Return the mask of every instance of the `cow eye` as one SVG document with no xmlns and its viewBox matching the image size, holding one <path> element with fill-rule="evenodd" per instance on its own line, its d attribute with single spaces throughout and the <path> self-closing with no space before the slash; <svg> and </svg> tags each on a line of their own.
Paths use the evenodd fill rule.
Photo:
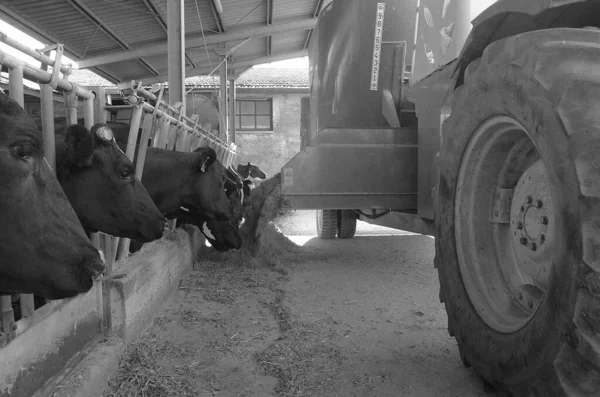
<svg viewBox="0 0 600 397">
<path fill-rule="evenodd" d="M 29 160 L 31 156 L 33 149 L 33 145 L 29 143 L 24 143 L 20 144 L 17 144 L 12 147 L 14 154 L 24 160 Z"/>
<path fill-rule="evenodd" d="M 120 172 L 120 176 L 123 178 L 129 178 L 131 176 L 131 172 L 128 170 L 124 170 Z"/>
</svg>

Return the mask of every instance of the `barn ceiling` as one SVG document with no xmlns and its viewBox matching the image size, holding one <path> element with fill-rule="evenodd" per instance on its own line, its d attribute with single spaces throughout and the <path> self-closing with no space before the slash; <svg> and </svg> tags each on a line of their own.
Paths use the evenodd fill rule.
<svg viewBox="0 0 600 397">
<path fill-rule="evenodd" d="M 0 18 L 43 42 L 50 44 L 63 43 L 68 56 L 78 61 L 80 68 L 87 68 L 114 83 L 127 82 L 133 79 L 148 82 L 167 81 L 167 0 L 1 0 L 0 5 Z M 293 58 L 305 55 L 310 36 L 320 10 L 332 0 L 184 0 L 186 44 L 186 76 L 205 75 L 219 64 L 222 55 L 234 48 L 230 61 L 237 75 L 255 64 Z"/>
</svg>

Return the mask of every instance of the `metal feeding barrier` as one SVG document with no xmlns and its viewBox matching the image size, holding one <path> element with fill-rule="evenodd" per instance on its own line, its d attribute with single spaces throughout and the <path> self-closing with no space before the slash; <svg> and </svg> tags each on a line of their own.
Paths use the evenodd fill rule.
<svg viewBox="0 0 600 397">
<path fill-rule="evenodd" d="M 106 122 L 108 110 L 124 107 L 107 105 L 104 87 L 82 87 L 68 80 L 72 67 L 61 64 L 63 45 L 55 45 L 36 52 L 0 32 L 1 41 L 42 63 L 40 67 L 36 67 L 0 50 L 0 70 L 8 70 L 8 95 L 25 109 L 24 80 L 40 84 L 41 122 L 45 157 L 52 168 L 56 170 L 55 141 L 55 107 L 62 97 L 67 125 L 78 123 L 78 111 L 83 112 L 83 124 L 88 128 L 99 122 Z M 131 93 L 126 99 L 131 112 L 130 127 L 126 151 L 127 157 L 133 162 L 137 146 L 138 154 L 135 165 L 135 176 L 141 180 L 149 141 L 153 147 L 186 152 L 190 152 L 202 146 L 209 146 L 216 151 L 218 160 L 226 167 L 240 159 L 240 154 L 234 143 L 229 144 L 198 124 L 197 117 L 186 117 L 184 105 L 174 106 L 163 100 L 164 86 L 157 95 L 144 89 L 140 82 L 131 82 Z M 89 343 L 100 335 L 111 333 L 110 283 L 116 261 L 127 257 L 129 252 L 129 240 L 94 232 L 91 238 L 95 246 L 104 252 L 107 267 L 104 280 L 95 284 L 91 293 L 69 299 L 48 302 L 36 310 L 33 295 L 0 296 L 0 358 L 4 347 L 18 342 L 18 337 L 36 324 L 62 310 L 67 303 L 81 299 L 86 313 L 93 313 L 96 319 L 95 331 L 77 343 Z M 17 300 L 22 317 L 16 321 L 12 303 Z M 55 51 L 54 59 L 49 57 L 50 51 Z M 141 138 L 137 144 L 141 125 Z"/>
<path fill-rule="evenodd" d="M 143 88 L 141 82 L 131 81 L 129 89 L 132 93 L 126 97 L 127 106 L 104 106 L 108 110 L 120 110 L 131 106 L 132 110 L 126 155 L 132 159 L 137 144 L 139 131 L 141 126 L 141 136 L 139 140 L 138 156 L 135 166 L 137 178 L 142 179 L 143 167 L 149 143 L 155 148 L 185 152 L 192 152 L 199 147 L 206 146 L 213 148 L 217 155 L 217 159 L 226 167 L 241 159 L 241 156 L 234 143 L 227 143 L 199 124 L 198 119 L 185 116 L 185 106 L 180 103 L 174 106 L 163 100 L 164 86 L 160 88 L 157 95 Z M 114 238 L 112 249 L 118 261 L 128 256 L 130 240 Z M 171 220 L 171 226 L 175 224 L 176 220 Z"/>
</svg>

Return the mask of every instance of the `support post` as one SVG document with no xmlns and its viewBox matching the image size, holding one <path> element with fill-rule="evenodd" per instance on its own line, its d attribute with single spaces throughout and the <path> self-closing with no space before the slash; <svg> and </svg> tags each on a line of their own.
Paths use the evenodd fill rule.
<svg viewBox="0 0 600 397">
<path fill-rule="evenodd" d="M 227 105 L 228 107 L 227 98 L 227 60 L 225 57 L 219 67 L 220 83 L 219 113 L 220 117 L 219 134 L 222 140 L 227 140 L 228 135 L 227 120 L 228 122 L 227 113 Z"/>
<path fill-rule="evenodd" d="M 236 127 L 235 121 L 236 117 L 236 93 L 235 78 L 229 79 L 229 127 L 228 143 L 235 143 Z"/>
<path fill-rule="evenodd" d="M 93 110 L 93 114 L 94 118 L 93 123 L 106 123 L 108 118 L 107 116 L 107 112 L 105 108 L 107 100 L 106 92 L 104 87 L 99 86 L 87 87 L 94 92 L 96 96 L 95 100 L 93 102 L 94 109 Z"/>
<path fill-rule="evenodd" d="M 184 8 L 184 0 L 169 0 L 167 3 L 168 27 L 168 57 L 169 61 L 168 66 L 169 102 L 172 104 L 179 102 L 185 103 L 184 95 L 185 91 L 184 83 L 185 79 L 185 51 L 184 47 L 185 43 Z"/>
</svg>

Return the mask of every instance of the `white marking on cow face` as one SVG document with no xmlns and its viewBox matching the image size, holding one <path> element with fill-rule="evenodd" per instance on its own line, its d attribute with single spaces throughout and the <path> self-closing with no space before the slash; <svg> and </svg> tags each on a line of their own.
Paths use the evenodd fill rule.
<svg viewBox="0 0 600 397">
<path fill-rule="evenodd" d="M 240 197 L 240 201 L 243 205 L 244 197 L 244 193 L 243 189 L 244 188 L 240 189 L 240 193 L 241 199 Z"/>
<path fill-rule="evenodd" d="M 183 206 L 181 206 L 180 209 L 187 212 L 189 212 L 191 211 L 187 208 Z"/>
<path fill-rule="evenodd" d="M 202 225 L 202 231 L 203 233 L 207 238 L 215 240 L 215 238 L 212 234 L 210 230 L 207 226 L 207 224 L 205 221 Z"/>
</svg>

